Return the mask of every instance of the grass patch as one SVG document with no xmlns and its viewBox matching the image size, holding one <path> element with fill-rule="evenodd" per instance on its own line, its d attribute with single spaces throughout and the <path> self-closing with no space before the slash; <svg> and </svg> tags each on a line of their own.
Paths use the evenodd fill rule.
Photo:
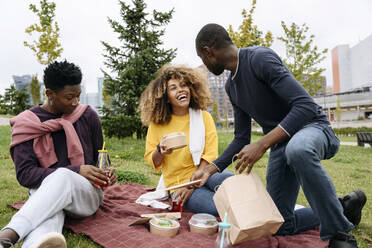
<svg viewBox="0 0 372 248">
<path fill-rule="evenodd" d="M 339 151 L 335 157 L 329 160 L 323 161 L 324 168 L 333 180 L 338 195 L 346 194 L 355 189 L 362 189 L 366 194 L 368 199 L 363 211 L 361 224 L 351 232 L 357 237 L 360 248 L 369 248 L 367 242 L 362 238 L 363 236 L 372 237 L 372 189 L 371 185 L 372 175 L 372 148 L 367 148 L 347 146 L 341 146 Z M 152 167 L 145 163 L 143 157 L 145 149 L 145 140 L 137 140 L 133 138 L 118 139 L 114 138 L 106 138 L 105 141 L 110 155 L 112 166 L 116 168 L 118 176 L 122 178 L 121 182 L 131 181 L 155 187 L 159 181 L 160 174 L 155 173 Z M 0 229 L 8 223 L 15 211 L 7 206 L 8 204 L 27 199 L 28 195 L 28 190 L 20 186 L 16 180 L 14 166 L 10 158 L 9 152 L 10 134 L 10 128 L 6 126 L 0 126 L 0 168 L 1 172 L 0 177 L 0 190 L 1 194 L 0 203 Z M 63 233 L 67 240 L 69 247 L 100 247 L 84 235 L 77 235 L 68 230 L 64 230 Z M 221 154 L 233 138 L 233 133 L 229 130 L 218 130 L 219 144 L 219 154 Z M 253 169 L 261 178 L 265 183 L 265 176 L 268 160 L 268 151 L 261 160 L 257 162 Z M 298 204 L 309 206 L 301 190 L 298 200 Z M 252 136 L 253 141 L 259 140 L 260 136 Z M 234 173 L 234 166 L 230 165 L 228 169 Z"/>
<path fill-rule="evenodd" d="M 148 180 L 146 176 L 145 178 L 145 175 L 141 173 L 130 171 L 128 171 L 116 170 L 115 173 L 117 176 L 117 180 L 119 184 L 123 184 L 133 182 L 139 184 L 146 184 L 147 180 Z"/>
</svg>

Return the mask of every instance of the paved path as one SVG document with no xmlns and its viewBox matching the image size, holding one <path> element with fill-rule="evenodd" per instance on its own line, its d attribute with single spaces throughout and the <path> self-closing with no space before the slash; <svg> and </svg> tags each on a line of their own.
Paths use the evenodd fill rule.
<svg viewBox="0 0 372 248">
<path fill-rule="evenodd" d="M 9 125 L 9 118 L 1 117 L 0 118 L 0 126 L 4 126 Z"/>
<path fill-rule="evenodd" d="M 351 127 L 355 128 L 358 127 L 372 127 L 372 120 L 363 120 L 361 121 L 350 121 L 336 122 L 331 122 L 332 127 L 335 128 Z"/>
</svg>

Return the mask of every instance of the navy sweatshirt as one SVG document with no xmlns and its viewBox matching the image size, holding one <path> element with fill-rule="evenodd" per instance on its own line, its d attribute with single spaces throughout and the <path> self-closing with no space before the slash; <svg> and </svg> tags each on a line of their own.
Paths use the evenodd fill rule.
<svg viewBox="0 0 372 248">
<path fill-rule="evenodd" d="M 250 143 L 251 135 L 251 117 L 263 128 L 264 135 L 279 125 L 290 137 L 306 125 L 314 122 L 326 124 L 330 124 L 327 119 L 320 106 L 316 104 L 312 98 L 308 93 L 297 81 L 293 76 L 277 54 L 271 49 L 264 47 L 251 47 L 239 49 L 237 71 L 229 76 L 225 88 L 234 109 L 234 138 L 222 155 L 217 158 L 214 162 L 221 171 L 227 167 L 231 162 L 233 155 L 237 154 L 246 145 Z"/>
</svg>

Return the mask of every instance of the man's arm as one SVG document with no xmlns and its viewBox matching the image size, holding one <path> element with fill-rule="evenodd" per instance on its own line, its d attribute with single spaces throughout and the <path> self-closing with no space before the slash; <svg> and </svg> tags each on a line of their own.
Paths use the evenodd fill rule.
<svg viewBox="0 0 372 248">
<path fill-rule="evenodd" d="M 290 106 L 290 110 L 286 117 L 272 130 L 257 142 L 244 147 L 237 157 L 240 159 L 235 168 L 240 174 L 248 167 L 247 172 L 249 174 L 254 164 L 261 158 L 268 148 L 288 138 L 300 129 L 307 123 L 314 118 L 317 112 L 317 106 L 313 100 L 303 87 L 299 84 L 281 60 L 278 55 L 274 53 L 271 49 L 265 48 L 261 48 L 252 58 L 252 66 L 256 76 L 266 84 L 281 98 Z"/>
<path fill-rule="evenodd" d="M 200 179 L 202 180 L 198 187 L 203 186 L 207 181 L 210 176 L 218 171 L 223 171 L 226 167 L 232 163 L 232 159 L 235 154 L 239 153 L 244 146 L 250 143 L 251 135 L 251 117 L 245 113 L 239 108 L 233 104 L 234 114 L 234 139 L 225 150 L 222 155 L 215 160 L 211 163 L 201 163 L 197 171 L 194 172 L 190 179 L 191 181 Z"/>
<path fill-rule="evenodd" d="M 257 161 L 262 158 L 267 149 L 276 144 L 288 138 L 288 136 L 284 130 L 278 126 L 272 130 L 258 141 L 251 144 L 247 145 L 238 153 L 237 157 L 239 160 L 235 168 L 237 171 L 238 169 L 241 174 L 248 166 L 247 173 L 251 173 L 252 168 Z"/>
<path fill-rule="evenodd" d="M 290 136 L 292 136 L 305 125 L 311 121 L 316 116 L 319 109 L 318 106 L 313 99 L 308 93 L 293 76 L 277 54 L 269 48 L 260 48 L 252 58 L 252 68 L 256 76 L 271 88 L 276 94 L 278 96 L 286 102 L 290 108 L 290 110 L 283 120 L 278 125 Z"/>
<path fill-rule="evenodd" d="M 15 166 L 17 179 L 20 184 L 21 185 L 28 188 L 35 188 L 39 187 L 43 180 L 50 174 L 57 169 L 51 168 L 43 168 L 39 165 L 38 160 L 34 152 L 33 147 L 33 140 L 31 140 L 14 146 L 11 150 L 12 155 Z"/>
</svg>

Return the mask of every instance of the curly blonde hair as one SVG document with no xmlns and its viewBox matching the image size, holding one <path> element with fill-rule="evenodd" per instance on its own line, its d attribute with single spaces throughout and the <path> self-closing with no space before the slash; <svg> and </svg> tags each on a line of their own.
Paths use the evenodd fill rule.
<svg viewBox="0 0 372 248">
<path fill-rule="evenodd" d="M 139 107 L 141 114 L 141 120 L 144 125 L 147 126 L 152 122 L 158 124 L 167 124 L 171 120 L 172 110 L 171 105 L 168 101 L 167 90 L 167 84 L 170 79 L 176 79 L 185 82 L 189 88 L 191 93 L 189 106 L 194 109 L 200 109 L 205 110 L 212 102 L 211 95 L 208 87 L 207 76 L 201 69 L 194 69 L 181 65 L 171 66 L 173 65 L 164 65 L 156 74 L 155 79 L 151 81 L 147 87 L 143 92 L 139 100 Z"/>
</svg>

